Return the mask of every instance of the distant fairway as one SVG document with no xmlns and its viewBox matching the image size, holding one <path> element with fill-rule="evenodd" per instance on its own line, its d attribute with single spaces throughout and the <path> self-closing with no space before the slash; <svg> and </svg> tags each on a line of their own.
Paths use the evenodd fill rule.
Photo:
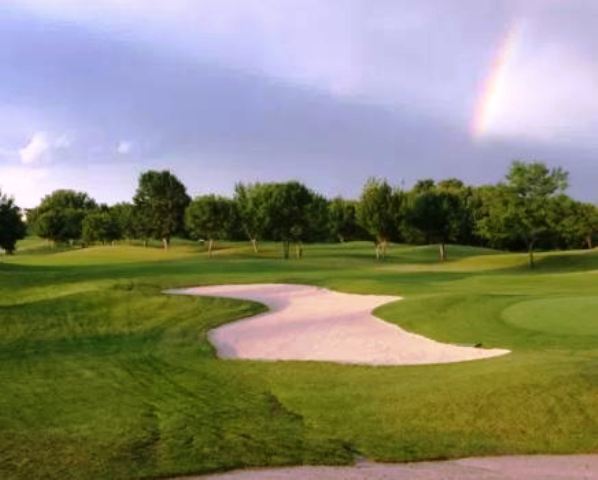
<svg viewBox="0 0 598 480">
<path fill-rule="evenodd" d="M 504 254 L 486 249 L 449 246 L 449 262 L 438 264 L 436 247 L 392 246 L 387 262 L 374 262 L 372 244 L 307 245 L 304 260 L 281 261 L 279 245 L 265 244 L 259 256 L 254 256 L 248 244 L 222 244 L 211 260 L 201 248 L 189 242 L 176 242 L 169 252 L 135 245 L 95 247 L 82 250 L 51 249 L 40 240 L 29 238 L 21 254 L 0 259 L 0 479 L 120 479 L 161 477 L 262 465 L 349 464 L 357 455 L 380 461 L 402 461 L 483 455 L 598 452 L 598 251 L 539 253 L 536 271 L 526 269 L 527 255 Z M 218 360 L 206 338 L 208 329 L 265 310 L 260 304 L 235 300 L 163 295 L 163 289 L 198 285 L 259 282 L 312 284 L 346 292 L 404 296 L 405 300 L 378 308 L 375 314 L 408 330 L 444 342 L 510 349 L 511 355 L 457 364 L 396 367 L 352 366 L 312 362 L 276 362 Z"/>
</svg>

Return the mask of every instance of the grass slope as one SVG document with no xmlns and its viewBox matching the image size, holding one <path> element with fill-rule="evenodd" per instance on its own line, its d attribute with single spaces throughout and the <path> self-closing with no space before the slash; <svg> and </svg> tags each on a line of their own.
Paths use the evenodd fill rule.
<svg viewBox="0 0 598 480">
<path fill-rule="evenodd" d="M 369 243 L 308 246 L 304 260 L 279 261 L 279 246 L 266 244 L 258 258 L 243 244 L 224 244 L 212 260 L 194 246 L 181 242 L 168 252 L 137 246 L 98 247 L 81 250 L 53 250 L 30 238 L 22 254 L 0 260 L 0 479 L 114 479 L 149 478 L 249 466 L 312 463 L 349 463 L 357 453 L 376 460 L 397 461 L 493 454 L 598 452 L 598 254 L 591 251 L 541 254 L 537 271 L 527 271 L 525 256 L 457 246 L 449 248 L 450 262 L 438 265 L 436 248 L 397 246 L 386 263 L 375 263 Z M 216 360 L 205 333 L 217 325 L 261 311 L 264 307 L 249 302 L 163 295 L 162 288 L 230 282 L 293 282 L 314 284 L 351 292 L 405 295 L 405 300 L 378 308 L 377 315 L 411 330 L 442 341 L 510 348 L 514 353 L 496 359 L 448 365 L 374 368 L 303 362 L 264 363 Z"/>
</svg>

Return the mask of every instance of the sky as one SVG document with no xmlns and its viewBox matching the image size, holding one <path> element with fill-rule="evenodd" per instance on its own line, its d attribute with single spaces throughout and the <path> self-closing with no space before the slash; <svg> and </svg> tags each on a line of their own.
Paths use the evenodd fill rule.
<svg viewBox="0 0 598 480">
<path fill-rule="evenodd" d="M 296 179 L 329 196 L 356 197 L 368 176 L 384 177 L 397 186 L 410 187 L 417 179 L 457 177 L 475 185 L 500 181 L 512 160 L 539 160 L 570 171 L 570 194 L 582 200 L 598 202 L 598 62 L 594 61 L 598 45 L 598 3 L 594 0 L 255 0 L 171 0 L 162 3 L 139 0 L 1 0 L 0 5 L 0 189 L 23 207 L 34 207 L 43 195 L 61 187 L 86 191 L 102 203 L 131 200 L 140 172 L 149 169 L 171 169 L 187 186 L 190 194 L 231 193 L 236 182 L 272 181 Z"/>
</svg>

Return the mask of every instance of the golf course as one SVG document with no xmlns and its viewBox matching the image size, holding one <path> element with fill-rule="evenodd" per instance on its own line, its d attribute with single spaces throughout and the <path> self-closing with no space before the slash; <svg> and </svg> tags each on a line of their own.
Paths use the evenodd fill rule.
<svg viewBox="0 0 598 480">
<path fill-rule="evenodd" d="M 304 465 L 350 465 L 360 459 L 379 462 L 402 462 L 519 454 L 590 454 L 598 451 L 598 251 L 590 250 L 536 252 L 536 268 L 529 269 L 527 253 L 506 253 L 492 249 L 451 245 L 448 260 L 439 263 L 437 247 L 392 244 L 383 263 L 374 261 L 370 241 L 307 245 L 302 259 L 282 260 L 280 243 L 263 242 L 257 254 L 248 242 L 220 242 L 213 252 L 193 241 L 174 239 L 168 250 L 136 242 L 82 248 L 54 247 L 31 235 L 18 243 L 16 255 L 0 258 L 0 479 L 123 479 L 164 478 L 252 467 Z M 368 366 L 321 361 L 267 361 L 218 357 L 207 336 L 212 329 L 267 311 L 265 304 L 232 298 L 166 294 L 166 290 L 214 285 L 265 284 L 318 286 L 334 292 L 402 297 L 375 308 L 374 316 L 407 332 L 455 346 L 510 351 L 494 358 L 439 364 Z"/>
<path fill-rule="evenodd" d="M 598 0 L 167 0 L 0 0 L 0 480 L 598 480 L 598 27 Z"/>
</svg>

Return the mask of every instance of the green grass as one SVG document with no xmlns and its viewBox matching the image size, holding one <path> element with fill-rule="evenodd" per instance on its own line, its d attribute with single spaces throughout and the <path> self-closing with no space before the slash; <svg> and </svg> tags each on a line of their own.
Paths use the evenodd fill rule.
<svg viewBox="0 0 598 480">
<path fill-rule="evenodd" d="M 135 479 L 204 472 L 249 466 L 352 462 L 356 455 L 386 462 L 497 454 L 598 452 L 598 252 L 553 252 L 538 255 L 538 269 L 529 272 L 526 256 L 451 245 L 448 263 L 438 264 L 436 247 L 394 246 L 387 262 L 375 263 L 370 243 L 307 246 L 304 260 L 281 261 L 279 245 L 266 244 L 257 258 L 246 244 L 222 243 L 212 260 L 198 245 L 178 241 L 167 253 L 152 246 L 121 245 L 80 249 L 52 249 L 36 239 L 27 239 L 19 256 L 0 258 L 0 479 Z M 163 288 L 230 282 L 292 282 L 318 285 L 349 292 L 404 295 L 405 300 L 378 308 L 377 314 L 410 330 L 443 341 L 512 349 L 512 354 L 494 359 L 446 365 L 398 367 L 359 367 L 310 362 L 217 361 L 205 334 L 211 327 L 264 310 L 259 304 L 232 300 L 162 295 Z"/>
<path fill-rule="evenodd" d="M 549 299 L 542 298 L 525 302 L 519 302 L 506 309 L 502 314 L 505 321 L 519 328 L 561 336 L 598 336 L 598 295 L 596 296 L 570 297 L 568 296 Z"/>
</svg>

